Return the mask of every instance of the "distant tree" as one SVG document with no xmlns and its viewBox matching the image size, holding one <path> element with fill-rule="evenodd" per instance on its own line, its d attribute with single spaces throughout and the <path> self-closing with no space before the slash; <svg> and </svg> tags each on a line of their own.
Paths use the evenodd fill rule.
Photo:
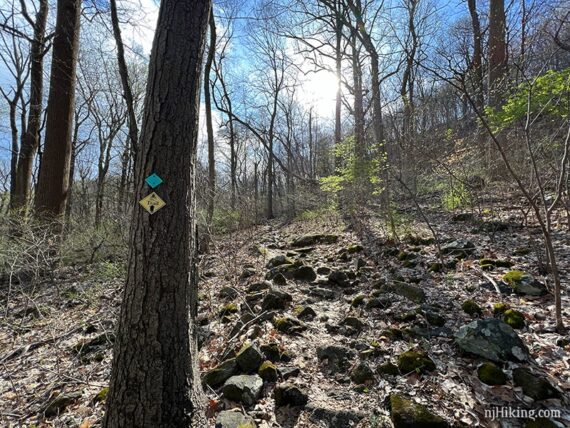
<svg viewBox="0 0 570 428">
<path fill-rule="evenodd" d="M 151 56 L 140 144 L 135 167 L 135 197 L 133 209 L 128 270 L 117 334 L 106 413 L 102 425 L 107 428 L 132 427 L 206 427 L 207 423 L 202 412 L 201 387 L 198 376 L 196 330 L 197 292 L 195 223 L 196 219 L 195 176 L 202 61 L 210 8 L 209 0 L 162 0 Z M 166 203 L 165 207 L 151 215 L 136 203 L 150 193 L 144 177 L 156 172 L 165 182 L 155 190 Z"/>
<path fill-rule="evenodd" d="M 213 217 L 215 200 L 216 186 L 215 155 L 214 133 L 212 119 L 211 86 L 210 74 L 216 50 L 216 29 L 213 11 L 212 9 L 209 20 L 209 28 L 210 38 L 208 48 L 208 53 L 205 66 L 204 75 L 204 94 L 206 118 L 206 123 L 208 143 L 208 177 L 207 220 L 207 225 L 210 226 Z"/>
<path fill-rule="evenodd" d="M 79 46 L 81 0 L 58 0 L 56 26 L 53 47 L 45 137 L 45 144 L 40 169 L 36 193 L 35 204 L 36 215 L 43 217 L 61 218 L 64 216 L 69 187 L 69 174 L 72 146 L 72 122 L 74 110 L 76 75 L 76 68 Z"/>
<path fill-rule="evenodd" d="M 506 20 L 504 4 L 504 0 L 490 0 L 489 7 L 489 34 L 488 63 L 489 67 L 488 78 L 489 82 L 488 86 L 489 90 L 489 105 L 494 108 L 499 107 L 503 99 L 503 94 L 506 76 L 507 76 L 507 55 L 506 32 Z"/>
</svg>

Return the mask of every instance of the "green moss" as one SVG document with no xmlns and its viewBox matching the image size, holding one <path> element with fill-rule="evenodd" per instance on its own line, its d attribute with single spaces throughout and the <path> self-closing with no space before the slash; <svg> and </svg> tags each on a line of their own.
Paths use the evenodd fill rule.
<svg viewBox="0 0 570 428">
<path fill-rule="evenodd" d="M 431 263 L 428 268 L 428 271 L 434 273 L 438 273 L 442 271 L 443 270 L 443 266 L 442 264 L 438 262 L 433 262 L 435 263 Z"/>
<path fill-rule="evenodd" d="M 392 420 L 396 428 L 401 427 L 420 427 L 441 428 L 448 427 L 448 425 L 443 418 L 432 413 L 429 409 L 422 405 L 413 402 L 397 394 L 392 394 L 389 398 L 390 411 Z"/>
<path fill-rule="evenodd" d="M 220 317 L 231 314 L 236 313 L 239 311 L 237 304 L 233 303 L 229 303 L 224 305 L 223 305 L 218 312 Z"/>
<path fill-rule="evenodd" d="M 475 301 L 471 300 L 466 300 L 461 306 L 463 311 L 468 314 L 472 316 L 477 315 L 475 314 L 479 315 L 482 313 L 482 309 L 480 307 Z"/>
<path fill-rule="evenodd" d="M 503 385 L 507 382 L 507 377 L 503 371 L 498 367 L 494 364 L 490 362 L 485 362 L 479 366 L 477 371 L 479 380 L 484 383 L 488 385 Z"/>
<path fill-rule="evenodd" d="M 365 297 L 364 295 L 358 295 L 352 300 L 351 305 L 352 307 L 356 307 L 360 306 L 364 303 Z"/>
<path fill-rule="evenodd" d="M 520 282 L 525 275 L 525 272 L 518 270 L 514 270 L 507 272 L 502 278 L 505 282 L 511 286 L 513 286 Z"/>
<path fill-rule="evenodd" d="M 435 363 L 425 354 L 421 352 L 412 351 L 410 350 L 399 355 L 397 359 L 397 364 L 400 372 L 405 373 L 409 373 L 415 371 L 420 372 L 424 372 L 431 371 L 436 369 Z"/>
<path fill-rule="evenodd" d="M 297 316 L 303 311 L 304 307 L 305 306 L 299 305 L 298 305 L 294 307 L 292 313 Z"/>
<path fill-rule="evenodd" d="M 109 391 L 109 387 L 105 387 L 94 397 L 93 402 L 96 403 L 105 401 L 107 397 Z"/>
<path fill-rule="evenodd" d="M 399 375 L 400 373 L 398 367 L 394 364 L 390 362 L 385 362 L 387 363 L 380 364 L 377 368 L 376 370 L 378 374 L 383 375 Z"/>
<path fill-rule="evenodd" d="M 498 302 L 493 305 L 493 314 L 496 316 L 498 316 L 502 314 L 507 310 L 510 308 L 508 304 L 502 302 Z"/>
<path fill-rule="evenodd" d="M 417 255 L 403 251 L 400 251 L 398 255 L 398 260 L 403 261 L 407 261 L 412 260 L 417 257 L 415 256 Z"/>
<path fill-rule="evenodd" d="M 351 244 L 353 245 L 349 245 L 346 250 L 348 252 L 346 253 L 352 254 L 357 253 L 363 250 L 363 248 L 361 245 L 355 244 Z"/>
<path fill-rule="evenodd" d="M 503 314 L 503 321 L 515 329 L 519 329 L 524 328 L 525 324 L 525 320 L 524 316 L 521 312 L 511 309 L 507 309 Z"/>
</svg>

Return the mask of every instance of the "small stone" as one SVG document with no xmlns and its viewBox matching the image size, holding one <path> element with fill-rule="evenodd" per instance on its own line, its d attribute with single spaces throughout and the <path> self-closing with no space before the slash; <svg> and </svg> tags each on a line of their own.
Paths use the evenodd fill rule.
<svg viewBox="0 0 570 428">
<path fill-rule="evenodd" d="M 288 406 L 303 406 L 307 404 L 308 400 L 308 395 L 306 391 L 300 388 L 293 384 L 289 383 L 283 383 L 276 386 L 274 393 L 275 403 L 277 407 Z"/>
<path fill-rule="evenodd" d="M 272 288 L 266 295 L 263 301 L 261 306 L 263 311 L 274 310 L 282 310 L 286 308 L 287 304 L 292 301 L 292 296 L 288 293 L 276 288 Z"/>
<path fill-rule="evenodd" d="M 249 344 L 245 344 L 241 349 L 236 355 L 236 361 L 239 367 L 246 373 L 255 372 L 259 367 L 263 360 L 260 350 L 256 346 Z"/>
<path fill-rule="evenodd" d="M 505 373 L 498 367 L 493 363 L 489 362 L 485 362 L 478 367 L 477 371 L 479 380 L 484 383 L 488 385 L 503 385 L 507 382 L 507 377 Z"/>
<path fill-rule="evenodd" d="M 233 299 L 237 298 L 239 294 L 238 293 L 236 289 L 232 287 L 224 287 L 220 290 L 219 294 L 222 299 Z"/>
<path fill-rule="evenodd" d="M 238 369 L 237 361 L 234 357 L 230 359 L 226 360 L 213 369 L 210 370 L 205 373 L 202 380 L 205 385 L 212 387 L 216 387 L 224 383 L 228 379 L 232 376 L 237 373 Z"/>
<path fill-rule="evenodd" d="M 347 370 L 349 365 L 349 360 L 354 356 L 354 352 L 347 348 L 341 346 L 335 345 L 329 345 L 327 346 L 322 346 L 317 348 L 317 356 L 319 361 L 322 362 L 326 361 L 328 367 L 333 373 Z"/>
<path fill-rule="evenodd" d="M 282 317 L 275 317 L 273 320 L 273 324 L 277 330 L 283 332 L 283 333 L 294 334 L 304 331 L 307 328 L 305 324 L 296 318 L 288 316 L 284 316 Z"/>
<path fill-rule="evenodd" d="M 277 380 L 278 376 L 278 372 L 277 368 L 273 363 L 269 361 L 264 361 L 259 368 L 258 373 L 262 379 L 263 379 L 269 382 L 274 382 Z"/>
<path fill-rule="evenodd" d="M 294 309 L 294 312 L 297 317 L 298 318 L 302 320 L 310 320 L 314 319 L 317 315 L 317 313 L 309 306 L 299 306 Z"/>
<path fill-rule="evenodd" d="M 223 411 L 218 414 L 215 423 L 215 428 L 258 428 L 253 418 L 249 416 L 236 411 Z"/>
<path fill-rule="evenodd" d="M 390 375 L 394 376 L 400 374 L 398 367 L 394 364 L 390 362 L 385 362 L 387 363 L 380 364 L 377 368 L 376 370 L 378 374 L 383 375 Z"/>
<path fill-rule="evenodd" d="M 376 308 L 385 309 L 391 306 L 392 302 L 388 297 L 383 296 L 381 297 L 375 297 L 371 298 L 366 302 L 365 307 L 367 309 L 372 309 Z"/>
<path fill-rule="evenodd" d="M 260 349 L 266 359 L 275 362 L 281 362 L 279 361 L 287 362 L 291 360 L 291 356 L 287 352 L 282 350 L 277 343 L 273 342 L 272 343 L 261 345 Z"/>
<path fill-rule="evenodd" d="M 350 285 L 350 283 L 348 275 L 346 272 L 337 270 L 330 273 L 328 277 L 328 282 L 337 285 L 341 287 L 346 287 Z"/>
<path fill-rule="evenodd" d="M 279 367 L 278 371 L 281 377 L 286 380 L 293 377 L 297 377 L 300 373 L 300 369 L 297 367 L 290 367 L 286 366 L 284 367 Z"/>
<path fill-rule="evenodd" d="M 480 307 L 475 301 L 471 300 L 466 300 L 461 306 L 463 311 L 471 316 L 480 315 L 482 314 L 482 310 Z"/>
<path fill-rule="evenodd" d="M 331 268 L 326 266 L 319 266 L 316 271 L 318 275 L 323 275 L 328 276 L 331 272 Z"/>
<path fill-rule="evenodd" d="M 254 374 L 252 375 L 241 375 L 230 377 L 225 383 L 222 389 L 223 395 L 226 398 L 233 401 L 240 402 L 247 406 L 253 405 L 259 397 L 263 386 L 263 381 L 259 375 Z"/>
<path fill-rule="evenodd" d="M 247 290 L 248 293 L 253 293 L 267 290 L 271 288 L 271 283 L 267 281 L 263 281 L 259 282 L 251 283 Z"/>
<path fill-rule="evenodd" d="M 348 317 L 341 321 L 340 325 L 350 327 L 358 331 L 360 331 L 364 328 L 365 324 L 364 322 L 363 322 L 359 319 L 355 317 Z"/>
<path fill-rule="evenodd" d="M 277 273 L 273 278 L 272 280 L 275 285 L 278 285 L 283 286 L 287 284 L 287 280 L 285 276 L 281 273 Z"/>
<path fill-rule="evenodd" d="M 397 364 L 399 369 L 401 373 L 405 374 L 416 371 L 418 372 L 425 373 L 436 369 L 435 363 L 426 354 L 422 352 L 418 352 L 410 350 L 401 354 L 397 357 Z"/>
<path fill-rule="evenodd" d="M 353 382 L 357 384 L 362 384 L 368 381 L 374 380 L 374 373 L 366 363 L 360 362 L 350 373 L 350 377 Z"/>
<path fill-rule="evenodd" d="M 240 276 L 241 279 L 245 279 L 254 276 L 257 272 L 254 267 L 248 266 L 246 267 L 244 267 Z"/>
<path fill-rule="evenodd" d="M 292 264 L 293 260 L 288 257 L 284 255 L 279 255 L 274 257 L 269 260 L 266 266 L 269 269 L 271 269 L 278 266 L 286 264 Z"/>
<path fill-rule="evenodd" d="M 522 388 L 524 394 L 536 400 L 541 400 L 553 398 L 560 398 L 560 392 L 551 385 L 549 381 L 539 376 L 534 374 L 529 369 L 522 367 L 520 367 L 513 370 L 513 379 L 514 385 Z"/>
<path fill-rule="evenodd" d="M 307 281 L 309 282 L 314 281 L 317 277 L 317 275 L 313 268 L 309 266 L 299 266 L 293 273 L 293 278 L 300 281 Z"/>
<path fill-rule="evenodd" d="M 429 409 L 422 405 L 409 400 L 398 394 L 393 394 L 389 396 L 389 405 L 391 418 L 395 428 L 446 428 L 449 426 L 445 420 L 439 416 L 432 413 Z"/>
</svg>

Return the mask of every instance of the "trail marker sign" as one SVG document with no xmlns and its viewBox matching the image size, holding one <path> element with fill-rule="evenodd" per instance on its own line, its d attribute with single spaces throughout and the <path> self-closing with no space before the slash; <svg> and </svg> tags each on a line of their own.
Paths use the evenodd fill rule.
<svg viewBox="0 0 570 428">
<path fill-rule="evenodd" d="M 155 213 L 167 204 L 154 192 L 153 192 L 138 202 L 150 215 Z"/>
<path fill-rule="evenodd" d="M 163 181 L 162 178 L 155 173 L 153 173 L 145 179 L 145 182 L 153 189 L 160 185 Z"/>
</svg>

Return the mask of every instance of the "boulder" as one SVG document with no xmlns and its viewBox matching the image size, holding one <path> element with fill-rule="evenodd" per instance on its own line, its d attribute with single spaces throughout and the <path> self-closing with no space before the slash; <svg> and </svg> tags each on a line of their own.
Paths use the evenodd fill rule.
<svg viewBox="0 0 570 428">
<path fill-rule="evenodd" d="M 249 416 L 236 411 L 223 411 L 218 414 L 215 423 L 215 428 L 257 428 L 253 418 Z"/>
<path fill-rule="evenodd" d="M 260 351 L 256 346 L 249 344 L 245 344 L 236 355 L 235 359 L 238 365 L 243 372 L 247 373 L 256 372 L 263 360 L 262 355 Z"/>
<path fill-rule="evenodd" d="M 426 353 L 410 350 L 400 354 L 397 358 L 397 362 L 398 368 L 401 373 L 406 374 L 411 372 L 418 371 L 424 373 L 435 370 L 436 368 L 435 364 L 431 358 L 425 354 Z"/>
<path fill-rule="evenodd" d="M 462 326 L 455 335 L 455 342 L 463 351 L 497 362 L 508 360 L 523 362 L 529 360 L 529 352 L 526 346 L 514 330 L 507 324 L 502 321 L 495 318 L 487 318 L 489 319 L 476 320 L 466 325 Z"/>
<path fill-rule="evenodd" d="M 254 404 L 260 396 L 263 384 L 262 378 L 256 374 L 251 375 L 239 375 L 230 377 L 224 384 L 222 390 L 223 396 L 227 399 L 238 402 L 240 402 L 247 406 L 250 406 Z"/>
<path fill-rule="evenodd" d="M 309 414 L 309 419 L 316 424 L 328 428 L 345 428 L 355 426 L 366 417 L 364 413 L 348 409 L 336 408 L 310 403 L 304 408 Z"/>
<path fill-rule="evenodd" d="M 548 380 L 533 373 L 528 368 L 520 367 L 513 370 L 513 379 L 514 385 L 522 388 L 524 394 L 536 400 L 541 400 L 553 398 L 560 398 L 560 392 L 552 386 Z"/>
<path fill-rule="evenodd" d="M 398 394 L 391 394 L 389 397 L 389 404 L 391 419 L 394 425 L 394 428 L 446 428 L 449 426 L 445 420 L 432 412 L 424 406 L 407 399 Z"/>
<path fill-rule="evenodd" d="M 274 393 L 275 403 L 277 407 L 287 406 L 303 406 L 307 404 L 308 400 L 308 395 L 306 391 L 293 384 L 289 383 L 283 383 L 276 386 Z"/>
<path fill-rule="evenodd" d="M 530 274 L 519 270 L 514 270 L 506 273 L 502 278 L 507 285 L 512 288 L 515 293 L 522 295 L 540 296 L 546 294 L 547 290 L 545 286 L 537 280 Z"/>
<path fill-rule="evenodd" d="M 237 373 L 238 369 L 237 361 L 234 357 L 230 359 L 226 360 L 213 369 L 206 372 L 203 376 L 202 380 L 205 385 L 212 387 L 216 387 L 224 383 L 228 379 L 232 376 Z"/>
<path fill-rule="evenodd" d="M 489 362 L 485 362 L 478 367 L 477 372 L 479 380 L 484 383 L 488 385 L 503 385 L 507 382 L 507 377 L 503 370 L 498 367 L 493 363 Z"/>
<path fill-rule="evenodd" d="M 262 302 L 261 306 L 263 311 L 274 310 L 282 310 L 286 308 L 288 304 L 292 301 L 292 296 L 288 293 L 277 288 L 271 288 L 265 296 Z"/>
<path fill-rule="evenodd" d="M 350 373 L 350 377 L 353 382 L 357 384 L 363 384 L 369 381 L 374 380 L 374 373 L 368 365 L 364 362 L 360 362 L 359 364 L 352 369 Z"/>
</svg>

